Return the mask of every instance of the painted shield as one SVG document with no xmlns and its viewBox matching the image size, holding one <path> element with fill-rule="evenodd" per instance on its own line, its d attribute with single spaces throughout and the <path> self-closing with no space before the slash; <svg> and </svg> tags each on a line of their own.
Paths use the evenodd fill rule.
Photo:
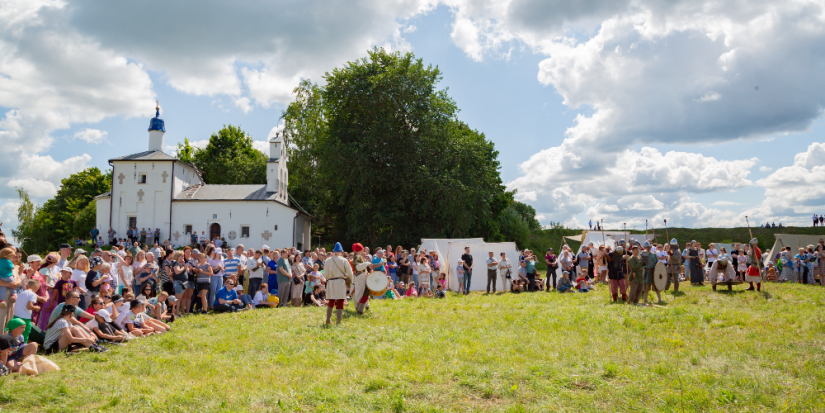
<svg viewBox="0 0 825 413">
<path fill-rule="evenodd" d="M 664 291 L 667 284 L 667 269 L 665 264 L 660 262 L 656 266 L 653 273 L 653 282 L 656 289 L 660 291 Z"/>
</svg>

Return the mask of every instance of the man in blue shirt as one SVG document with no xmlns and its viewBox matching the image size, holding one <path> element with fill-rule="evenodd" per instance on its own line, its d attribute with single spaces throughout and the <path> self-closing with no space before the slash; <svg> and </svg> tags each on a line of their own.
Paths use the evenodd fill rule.
<svg viewBox="0 0 825 413">
<path fill-rule="evenodd" d="M 382 250 L 379 250 L 374 256 L 372 260 L 372 266 L 375 271 L 387 272 L 385 270 L 384 262 L 385 264 L 384 258 L 384 254 Z"/>
<path fill-rule="evenodd" d="M 213 311 L 221 313 L 222 312 L 232 312 L 239 311 L 244 308 L 244 307 L 235 289 L 235 282 L 232 278 L 228 278 L 225 283 L 224 287 L 217 292 L 216 298 L 213 304 Z"/>
<path fill-rule="evenodd" d="M 92 239 L 92 243 L 95 244 L 97 243 L 97 238 L 99 234 L 99 230 L 95 226 L 90 232 L 91 237 Z"/>
</svg>

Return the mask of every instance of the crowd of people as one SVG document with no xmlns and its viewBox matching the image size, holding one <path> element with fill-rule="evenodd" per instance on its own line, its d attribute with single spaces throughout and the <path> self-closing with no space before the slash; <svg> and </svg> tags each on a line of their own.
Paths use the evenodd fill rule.
<svg viewBox="0 0 825 413">
<path fill-rule="evenodd" d="M 120 345 L 132 339 L 168 332 L 177 319 L 197 314 L 233 312 L 264 308 L 311 306 L 327 308 L 326 323 L 330 325 L 333 309 L 340 324 L 343 307 L 353 302 L 358 315 L 369 307 L 369 298 L 396 300 L 425 297 L 446 298 L 448 265 L 436 251 L 401 247 L 371 248 L 355 243 L 347 254 L 339 243 L 330 253 L 324 248 L 300 251 L 295 248 L 270 249 L 266 244 L 256 251 L 240 245 L 230 249 L 221 239 L 192 238 L 192 244 L 176 250 L 169 245 L 144 242 L 142 233 L 128 241 L 114 238 L 110 249 L 94 248 L 91 252 L 65 244 L 44 258 L 32 253 L 23 263 L 23 251 L 6 243 L 0 231 L 0 299 L 11 289 L 10 302 L 0 301 L 0 308 L 9 308 L 10 317 L 4 321 L 6 333 L 0 337 L 0 374 L 18 370 L 22 359 L 37 352 L 74 351 L 83 348 L 103 352 L 111 345 Z M 733 244 L 732 251 L 691 241 L 681 249 L 674 238 L 668 245 L 620 241 L 616 247 L 585 245 L 576 252 L 565 244 L 557 256 L 551 247 L 544 256 L 547 272 L 543 279 L 536 268 L 540 258 L 530 250 L 521 251 L 515 266 L 505 253 L 486 252 L 486 293 L 496 293 L 500 280 L 501 290 L 515 293 L 545 291 L 587 293 L 601 284 L 608 285 L 612 299 L 645 306 L 652 291 L 661 303 L 661 291 L 654 286 L 653 271 L 658 263 L 666 265 L 668 280 L 665 290 L 689 280 L 691 284 L 743 282 L 758 290 L 763 280 L 812 284 L 817 277 L 825 287 L 825 240 L 794 253 L 786 248 L 770 260 L 766 269 L 761 267 L 761 253 L 755 243 Z M 456 263 L 457 293 L 468 295 L 476 263 L 469 246 Z M 369 275 L 386 276 L 386 289 L 377 296 L 366 289 L 366 279 Z M 31 337 L 33 331 L 41 331 L 41 337 Z"/>
</svg>

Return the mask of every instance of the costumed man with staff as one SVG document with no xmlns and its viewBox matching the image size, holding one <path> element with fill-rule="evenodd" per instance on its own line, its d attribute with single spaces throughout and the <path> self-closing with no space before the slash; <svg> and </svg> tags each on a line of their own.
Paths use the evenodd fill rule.
<svg viewBox="0 0 825 413">
<path fill-rule="evenodd" d="M 655 292 L 658 298 L 658 303 L 662 304 L 661 296 L 661 292 L 655 288 L 654 281 L 654 270 L 658 261 L 655 254 L 651 252 L 652 244 L 648 241 L 644 241 L 644 247 L 645 251 L 641 253 L 641 258 L 644 264 L 643 293 L 642 291 L 644 304 L 648 305 L 648 296 L 651 289 Z"/>
<path fill-rule="evenodd" d="M 334 306 L 336 310 L 337 325 L 342 321 L 343 310 L 346 299 L 347 289 L 352 285 L 353 272 L 348 260 L 342 256 L 343 250 L 340 243 L 336 243 L 330 257 L 326 259 L 324 265 L 326 281 L 326 292 L 327 306 L 326 325 L 331 324 L 331 317 Z"/>
<path fill-rule="evenodd" d="M 362 315 L 370 297 L 367 287 L 366 282 L 368 274 L 368 268 L 372 265 L 364 256 L 364 248 L 362 244 L 357 243 L 352 246 L 353 251 L 355 255 L 352 261 L 352 266 L 354 269 L 354 290 L 352 294 L 352 298 L 355 304 L 356 311 L 360 315 Z"/>
<path fill-rule="evenodd" d="M 627 287 L 624 273 L 625 261 L 628 257 L 628 256 L 624 254 L 624 240 L 619 240 L 617 248 L 607 254 L 609 286 L 613 302 L 617 302 L 619 290 L 621 290 L 622 300 L 626 302 L 628 297 L 626 293 Z"/>
<path fill-rule="evenodd" d="M 762 275 L 762 268 L 761 251 L 758 246 L 758 240 L 754 238 L 750 241 L 751 247 L 748 252 L 748 257 L 749 265 L 745 277 L 745 281 L 750 283 L 750 287 L 746 290 L 750 291 L 754 290 L 754 282 L 757 283 L 756 288 L 757 291 L 761 291 Z"/>
<path fill-rule="evenodd" d="M 674 292 L 679 291 L 679 286 L 682 262 L 682 254 L 678 247 L 678 242 L 675 238 L 670 240 L 670 245 L 664 248 L 668 254 L 667 270 L 668 278 L 665 290 L 669 289 L 672 281 L 674 287 Z"/>
<path fill-rule="evenodd" d="M 629 269 L 629 278 L 631 285 L 629 298 L 628 302 L 637 305 L 642 291 L 644 265 L 640 256 L 639 255 L 639 246 L 635 244 L 632 248 L 632 256 L 627 261 Z"/>
</svg>

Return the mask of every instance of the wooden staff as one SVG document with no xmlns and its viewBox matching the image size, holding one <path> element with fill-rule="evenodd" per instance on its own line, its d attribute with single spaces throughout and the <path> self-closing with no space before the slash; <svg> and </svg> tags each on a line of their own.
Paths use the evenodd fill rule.
<svg viewBox="0 0 825 413">
<path fill-rule="evenodd" d="M 624 233 L 625 246 L 624 247 L 625 251 L 623 251 L 623 256 L 627 254 L 626 250 L 629 246 L 627 243 L 627 236 L 626 223 L 623 223 Z M 624 260 L 625 268 L 626 279 L 629 280 L 629 273 L 628 275 L 629 269 L 627 261 L 628 260 Z"/>
<path fill-rule="evenodd" d="M 604 244 L 606 248 L 606 243 L 605 236 L 603 228 L 603 219 L 601 219 L 600 224 L 600 229 L 602 233 L 603 237 L 603 246 Z"/>
<path fill-rule="evenodd" d="M 645 225 L 646 223 L 645 232 L 645 241 L 647 241 L 647 233 L 648 221 L 646 218 Z"/>
</svg>

